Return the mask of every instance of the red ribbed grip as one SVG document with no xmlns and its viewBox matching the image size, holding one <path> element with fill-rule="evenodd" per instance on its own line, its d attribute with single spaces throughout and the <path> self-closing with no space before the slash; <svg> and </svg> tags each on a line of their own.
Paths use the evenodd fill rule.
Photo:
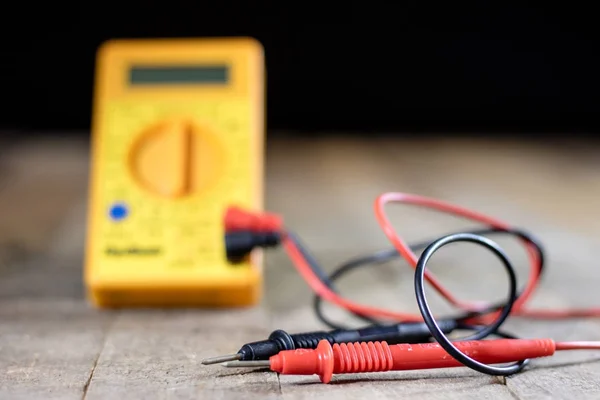
<svg viewBox="0 0 600 400">
<path fill-rule="evenodd" d="M 393 357 L 387 342 L 359 342 L 361 343 L 333 344 L 334 364 L 333 373 L 345 373 L 374 372 L 389 371 L 393 365 Z"/>
<path fill-rule="evenodd" d="M 327 340 L 321 340 L 316 349 L 299 349 L 287 351 L 282 351 L 278 354 L 270 358 L 270 370 L 284 374 L 307 375 L 317 374 L 324 383 L 330 382 L 334 373 L 383 372 L 393 368 L 393 355 L 387 342 L 368 342 L 331 345 Z"/>
</svg>

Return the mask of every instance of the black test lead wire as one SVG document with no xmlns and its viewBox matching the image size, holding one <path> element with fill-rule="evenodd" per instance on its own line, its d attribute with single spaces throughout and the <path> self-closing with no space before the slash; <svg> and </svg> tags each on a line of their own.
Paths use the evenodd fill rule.
<svg viewBox="0 0 600 400">
<path fill-rule="evenodd" d="M 424 294 L 424 277 L 433 284 L 440 294 L 454 304 L 459 304 L 446 289 L 425 271 L 425 267 L 432 254 L 446 244 L 458 241 L 466 241 L 482 245 L 495 253 L 502 259 L 509 276 L 511 284 L 509 300 L 506 304 L 489 306 L 484 311 L 475 307 L 476 312 L 467 311 L 467 315 L 454 321 L 461 321 L 457 329 L 476 330 L 474 337 L 485 337 L 491 335 L 513 337 L 497 330 L 514 308 L 514 312 L 518 315 L 558 318 L 582 316 L 600 316 L 600 309 L 569 310 L 549 311 L 545 310 L 523 311 L 523 304 L 533 291 L 541 276 L 543 265 L 541 246 L 522 235 L 518 235 L 528 246 L 529 254 L 533 258 L 531 279 L 521 293 L 517 292 L 515 270 L 505 253 L 496 243 L 482 236 L 469 233 L 460 233 L 443 237 L 430 244 L 419 257 L 395 233 L 385 215 L 382 207 L 389 202 L 402 202 L 431 208 L 455 214 L 489 224 L 500 230 L 508 228 L 505 223 L 484 215 L 433 199 L 402 193 L 387 193 L 378 197 L 376 204 L 376 212 L 379 221 L 389 239 L 415 269 L 415 291 L 420 312 L 431 333 L 453 359 L 470 368 L 491 375 L 509 375 L 520 371 L 527 361 L 526 359 L 504 368 L 492 367 L 479 363 L 457 349 L 441 330 L 439 325 L 431 313 Z M 284 237 L 282 243 L 298 270 L 316 292 L 321 293 L 330 301 L 356 314 L 387 316 L 397 320 L 421 321 L 410 314 L 384 310 L 358 304 L 340 297 L 330 286 L 325 284 L 314 270 L 290 237 Z M 591 349 L 600 349 L 600 342 L 579 342 L 556 343 L 556 350 Z M 499 317 L 490 325 L 477 326 L 482 319 L 476 317 L 491 316 L 494 312 Z M 327 339 L 321 342 L 328 345 Z"/>
<path fill-rule="evenodd" d="M 357 331 L 339 329 L 331 332 L 343 332 L 348 334 L 337 337 L 329 336 L 322 337 L 324 332 L 317 332 L 315 336 L 309 338 L 315 342 L 298 343 L 296 348 L 290 337 L 288 348 L 278 345 L 276 340 L 271 340 L 270 348 L 259 356 L 248 351 L 243 348 L 235 355 L 218 357 L 204 361 L 203 364 L 210 364 L 223 361 L 240 360 L 236 362 L 225 363 L 225 367 L 260 367 L 265 365 L 267 359 L 281 351 L 302 348 L 312 349 L 316 348 L 320 340 L 326 339 L 330 344 L 338 343 L 365 342 L 385 342 L 389 344 L 406 343 L 426 343 L 431 335 L 436 335 L 436 340 L 440 335 L 448 341 L 446 334 L 458 329 L 476 331 L 473 335 L 457 340 L 459 341 L 476 340 L 493 335 L 508 338 L 516 337 L 498 330 L 507 318 L 518 295 L 516 273 L 513 266 L 505 252 L 494 242 L 482 236 L 466 233 L 446 235 L 427 247 L 423 253 L 427 258 L 418 260 L 422 272 L 426 263 L 434 251 L 445 244 L 455 241 L 469 241 L 483 246 L 494 252 L 502 261 L 509 276 L 509 296 L 498 317 L 489 325 L 477 326 L 460 323 L 458 319 L 447 319 L 439 321 L 434 319 L 427 304 L 422 286 L 416 292 L 420 309 L 424 318 L 424 323 L 415 322 L 395 324 L 399 326 L 410 327 L 416 334 L 413 341 L 407 340 L 406 333 L 396 332 L 393 326 L 387 327 L 386 332 L 392 337 L 381 340 L 383 330 L 386 326 L 374 325 L 366 329 L 374 334 L 361 336 Z M 487 367 L 487 371 L 504 372 L 516 373 L 528 364 L 528 359 L 521 360 L 507 367 L 491 367 L 481 364 L 458 351 L 454 345 L 449 344 L 461 354 L 453 358 L 464 356 L 467 360 L 468 366 L 475 365 L 479 370 Z M 265 345 L 265 341 L 247 344 L 255 346 L 258 350 Z M 282 331 L 275 331 L 284 335 L 291 336 Z M 417 286 L 418 273 L 415 280 Z M 431 250 L 432 246 L 438 246 Z"/>
<path fill-rule="evenodd" d="M 336 344 L 356 342 L 385 341 L 390 344 L 407 343 L 420 343 L 427 342 L 431 336 L 429 328 L 424 322 L 407 322 L 384 325 L 372 325 L 357 329 L 339 329 L 328 331 L 318 331 L 294 334 L 290 334 L 282 330 L 276 330 L 272 332 L 268 339 L 244 344 L 235 354 L 214 357 L 203 360 L 201 364 L 208 365 L 231 361 L 245 361 L 266 360 L 284 350 L 307 349 L 315 349 L 321 340 L 327 340 L 331 345 Z M 438 321 L 438 326 L 446 333 L 450 333 L 456 329 L 458 325 L 456 321 L 450 319 Z"/>
<path fill-rule="evenodd" d="M 430 308 L 427 301 L 424 286 L 424 275 L 427 263 L 436 251 L 449 244 L 457 242 L 468 242 L 478 244 L 488 249 L 501 260 L 509 277 L 509 295 L 506 304 L 502 307 L 498 316 L 492 323 L 478 330 L 471 336 L 462 338 L 458 341 L 480 340 L 490 335 L 497 333 L 500 327 L 510 315 L 513 306 L 518 297 L 515 270 L 503 249 L 491 240 L 482 236 L 469 233 L 458 233 L 445 236 L 433 242 L 425 248 L 418 260 L 415 273 L 414 284 L 417 302 L 420 312 L 432 335 L 440 346 L 453 358 L 469 368 L 488 375 L 506 376 L 518 373 L 527 365 L 528 359 L 522 360 L 506 366 L 492 366 L 479 362 L 457 348 L 441 329 Z"/>
<path fill-rule="evenodd" d="M 355 258 L 348 261 L 336 268 L 328 277 L 312 256 L 306 258 L 308 262 L 318 276 L 325 276 L 326 280 L 323 281 L 330 289 L 335 291 L 333 283 L 349 272 L 371 265 L 378 264 L 382 264 L 400 257 L 399 253 L 394 249 L 377 251 L 372 254 Z M 506 229 L 486 228 L 484 229 L 472 230 L 468 232 L 459 232 L 454 234 L 464 233 L 468 233 L 481 236 L 503 234 L 517 237 L 526 241 L 532 245 L 538 254 L 539 258 L 539 262 L 540 276 L 545 270 L 545 252 L 540 242 L 530 234 L 522 230 L 516 229 Z M 343 329 L 347 327 L 334 322 L 325 316 L 323 309 L 323 298 L 316 293 L 313 299 L 313 309 L 318 319 L 328 326 L 333 329 Z M 451 318 L 460 323 L 479 315 L 485 315 L 502 308 L 505 304 L 497 304 L 489 306 L 489 308 L 478 313 L 468 313 Z M 430 245 L 433 241 L 424 241 L 410 246 L 413 251 L 416 252 L 425 248 Z M 355 313 L 350 310 L 345 310 L 364 320 L 368 320 L 372 323 L 377 324 L 376 320 Z M 308 253 L 305 247 L 298 243 L 300 251 L 304 254 Z M 521 295 L 520 291 L 517 298 Z M 444 236 L 448 236 L 453 234 L 449 234 Z"/>
<path fill-rule="evenodd" d="M 320 340 L 325 339 L 332 343 L 345 343 L 359 341 L 386 341 L 390 343 L 421 343 L 429 341 L 431 337 L 430 329 L 425 323 L 411 322 L 384 325 L 373 319 L 355 313 L 358 317 L 371 323 L 372 325 L 357 329 L 346 328 L 337 326 L 331 332 L 319 331 L 295 334 L 290 334 L 282 330 L 276 330 L 265 340 L 245 344 L 234 354 L 210 358 L 203 361 L 205 365 L 220 363 L 228 361 L 244 361 L 265 360 L 283 350 L 291 350 L 299 348 L 315 348 Z M 397 257 L 397 253 L 390 251 L 379 252 L 372 256 L 363 257 L 344 264 L 328 277 L 317 261 L 306 249 L 296 234 L 288 233 L 289 238 L 294 241 L 315 273 L 331 290 L 335 290 L 332 282 L 344 273 L 364 265 L 370 262 L 385 261 Z M 477 315 L 470 313 L 460 317 L 448 318 L 439 322 L 442 331 L 447 334 L 458 328 L 483 332 L 484 335 L 476 334 L 472 337 L 482 338 L 491 334 L 503 337 L 514 337 L 495 329 L 486 331 L 485 327 L 477 328 L 471 325 L 466 325 L 463 321 Z M 521 237 L 525 237 L 532 242 L 540 254 L 540 260 L 543 260 L 543 251 L 537 242 L 523 232 L 514 230 L 506 231 L 495 229 L 482 229 L 471 233 L 478 234 L 507 233 Z M 319 301 L 315 301 L 315 310 L 322 321 L 331 326 L 333 324 L 324 317 L 320 309 L 320 297 L 316 296 Z M 414 249 L 419 249 L 427 246 L 428 242 L 410 246 Z"/>
<path fill-rule="evenodd" d="M 476 329 L 475 333 L 468 337 L 454 340 L 461 342 L 468 340 L 480 340 L 491 335 L 507 336 L 498 330 L 511 313 L 513 307 L 518 298 L 516 271 L 504 250 L 498 244 L 483 236 L 470 233 L 459 233 L 445 236 L 428 245 L 417 260 L 415 275 L 415 290 L 418 306 L 424 321 L 435 339 L 451 357 L 463 365 L 480 372 L 492 375 L 509 375 L 519 372 L 527 363 L 526 359 L 504 367 L 496 367 L 484 364 L 470 357 L 458 349 L 440 328 L 438 321 L 434 318 L 425 298 L 424 287 L 424 280 L 425 266 L 435 251 L 447 244 L 460 241 L 465 241 L 480 245 L 491 251 L 500 258 L 509 276 L 509 295 L 506 303 L 502 305 L 495 320 L 491 323 L 482 327 L 470 327 Z M 292 241 L 288 246 L 289 253 L 299 268 L 310 269 L 310 265 L 305 261 L 303 265 L 300 258 L 304 256 L 302 252 L 295 248 Z M 469 315 L 487 315 L 492 311 L 497 311 L 495 306 Z M 473 317 L 464 317 L 463 322 L 467 321 Z M 461 328 L 470 329 L 466 323 Z"/>
</svg>

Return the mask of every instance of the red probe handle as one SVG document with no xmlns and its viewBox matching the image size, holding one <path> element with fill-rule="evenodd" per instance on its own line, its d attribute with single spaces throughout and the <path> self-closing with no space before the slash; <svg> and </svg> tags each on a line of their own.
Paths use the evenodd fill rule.
<svg viewBox="0 0 600 400">
<path fill-rule="evenodd" d="M 536 339 L 532 340 L 512 339 L 500 339 L 498 340 L 488 340 L 457 342 L 453 343 L 460 351 L 479 362 L 487 364 L 496 364 L 513 362 L 528 359 L 553 355 L 555 351 L 555 342 L 550 339 Z M 424 369 L 454 367 L 463 366 L 463 364 L 452 357 L 437 343 L 427 343 L 423 344 L 402 344 L 390 346 L 391 353 L 394 360 L 392 370 L 401 370 Z"/>
<path fill-rule="evenodd" d="M 302 349 L 283 351 L 270 358 L 271 370 L 284 374 L 307 375 L 317 374 L 323 383 L 330 383 L 333 373 L 351 373 L 442 368 L 463 366 L 463 364 L 453 358 L 438 343 L 408 344 L 389 345 L 385 342 L 366 342 L 331 345 L 328 341 L 322 340 L 316 349 Z M 514 339 L 500 339 L 496 340 L 468 341 L 453 343 L 459 350 L 477 361 L 488 364 L 504 363 L 554 355 L 556 348 L 555 342 L 551 339 L 534 339 L 530 340 Z"/>
</svg>

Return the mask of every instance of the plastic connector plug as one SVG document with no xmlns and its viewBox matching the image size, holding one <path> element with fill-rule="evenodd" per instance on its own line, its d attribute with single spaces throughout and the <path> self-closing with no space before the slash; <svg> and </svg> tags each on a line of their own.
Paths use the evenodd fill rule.
<svg viewBox="0 0 600 400">
<path fill-rule="evenodd" d="M 282 230 L 283 224 L 282 218 L 276 214 L 268 213 L 257 213 L 248 211 L 238 207 L 230 207 L 225 211 L 224 222 L 225 232 L 232 232 L 247 231 L 256 232 L 277 232 Z"/>
<path fill-rule="evenodd" d="M 263 248 L 274 247 L 280 243 L 281 239 L 279 232 L 262 232 L 240 231 L 236 231 L 234 232 L 227 232 L 225 236 L 226 258 L 232 263 L 238 263 L 242 261 L 257 247 Z"/>
</svg>

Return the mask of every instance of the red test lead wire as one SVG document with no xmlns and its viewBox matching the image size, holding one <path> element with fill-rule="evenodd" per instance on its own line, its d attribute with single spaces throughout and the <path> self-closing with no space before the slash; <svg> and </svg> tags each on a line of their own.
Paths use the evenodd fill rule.
<svg viewBox="0 0 600 400">
<path fill-rule="evenodd" d="M 293 241 L 285 235 L 282 219 L 277 214 L 249 212 L 238 207 L 229 207 L 226 212 L 224 222 L 226 231 L 231 232 L 242 230 L 255 232 L 276 231 L 283 233 L 282 244 L 299 272 L 313 290 L 325 300 L 351 311 L 373 318 L 384 318 L 396 321 L 406 322 L 411 321 L 415 322 L 424 320 L 419 315 L 363 305 L 347 299 L 330 290 L 314 273 Z M 383 231 L 400 255 L 414 270 L 418 261 L 418 257 L 395 231 L 385 212 L 385 206 L 390 203 L 400 203 L 414 205 L 465 218 L 499 229 L 511 229 L 510 224 L 480 213 L 436 199 L 407 193 L 391 192 L 379 195 L 375 201 L 375 211 L 376 217 Z M 523 239 L 530 259 L 531 268 L 526 287 L 512 307 L 511 315 L 533 318 L 548 319 L 557 319 L 573 317 L 600 317 L 600 308 L 556 310 L 532 310 L 525 307 L 539 283 L 540 273 L 540 261 L 534 247 Z M 461 301 L 439 282 L 431 272 L 425 271 L 425 280 L 432 285 L 435 290 L 451 304 L 464 311 L 478 311 L 487 308 L 488 304 L 473 304 Z M 474 320 L 482 322 L 495 316 L 489 314 L 486 318 L 477 316 Z"/>
<path fill-rule="evenodd" d="M 511 225 L 492 217 L 452 204 L 435 199 L 401 192 L 387 192 L 377 197 L 374 205 L 376 217 L 383 231 L 395 248 L 414 270 L 417 266 L 418 258 L 397 234 L 387 216 L 384 208 L 389 203 L 398 203 L 409 204 L 427 208 L 472 220 L 499 229 L 510 229 Z M 521 295 L 515 302 L 510 315 L 544 319 L 553 319 L 587 317 L 600 317 L 600 307 L 581 309 L 549 310 L 536 310 L 526 309 L 525 305 L 535 291 L 540 279 L 540 261 L 534 247 L 523 239 L 531 262 L 531 268 L 528 281 Z M 451 304 L 467 311 L 478 311 L 487 307 L 487 305 L 479 305 L 469 304 L 458 300 L 444 287 L 439 283 L 431 273 L 425 270 L 425 279 L 433 286 L 435 290 Z"/>
<path fill-rule="evenodd" d="M 329 383 L 334 374 L 377 372 L 445 368 L 464 366 L 460 362 L 449 356 L 438 343 L 406 344 L 389 345 L 385 342 L 366 342 L 332 345 L 326 340 L 322 340 L 316 349 L 302 349 L 283 351 L 271 357 L 269 361 L 253 361 L 236 363 L 227 366 L 261 366 L 267 364 L 272 371 L 282 374 L 295 375 L 318 375 L 323 383 Z M 477 361 L 488 364 L 499 364 L 550 356 L 559 350 L 600 349 L 600 342 L 578 342 L 556 343 L 551 339 L 500 339 L 496 340 L 466 341 L 454 343 L 457 348 Z"/>
<path fill-rule="evenodd" d="M 472 220 L 494 228 L 503 229 L 511 229 L 510 225 L 504 222 L 477 212 L 435 199 L 411 194 L 390 192 L 378 196 L 375 202 L 375 212 L 377 219 L 385 234 L 398 252 L 408 263 L 412 268 L 416 268 L 418 257 L 395 231 L 385 212 L 385 206 L 390 203 L 401 203 L 419 206 Z M 407 321 L 415 322 L 423 320 L 422 316 L 414 314 L 359 304 L 341 296 L 330 289 L 314 274 L 304 257 L 291 238 L 284 237 L 282 243 L 288 255 L 298 271 L 315 293 L 325 300 L 348 310 L 373 318 L 384 318 L 396 321 Z M 525 305 L 531 297 L 539 283 L 540 273 L 540 261 L 534 247 L 523 239 L 527 250 L 531 265 L 531 270 L 525 289 L 512 307 L 511 315 L 533 318 L 548 319 L 557 319 L 573 317 L 600 317 L 600 308 L 556 310 L 534 310 L 526 309 Z M 458 299 L 436 279 L 434 275 L 425 270 L 425 280 L 432 285 L 437 292 L 451 304 L 464 311 L 475 312 L 488 308 L 488 304 L 472 304 L 464 302 Z M 474 319 L 481 322 L 495 318 L 497 312 L 493 312 L 485 318 L 481 316 Z"/>
<path fill-rule="evenodd" d="M 385 234 L 396 249 L 412 268 L 416 268 L 418 258 L 405 242 L 396 233 L 384 210 L 385 205 L 391 202 L 409 204 L 419 206 L 472 220 L 499 229 L 511 229 L 510 225 L 494 218 L 448 203 L 439 200 L 411 194 L 390 192 L 379 195 L 375 202 L 375 213 L 377 220 Z M 531 295 L 539 281 L 539 262 L 534 248 L 525 241 L 532 266 L 528 284 L 523 293 L 513 306 L 513 316 L 518 311 Z M 446 299 L 449 303 L 466 311 L 479 311 L 488 305 L 476 305 L 463 302 L 454 297 L 429 271 L 425 271 L 425 278 L 440 295 Z"/>
</svg>

